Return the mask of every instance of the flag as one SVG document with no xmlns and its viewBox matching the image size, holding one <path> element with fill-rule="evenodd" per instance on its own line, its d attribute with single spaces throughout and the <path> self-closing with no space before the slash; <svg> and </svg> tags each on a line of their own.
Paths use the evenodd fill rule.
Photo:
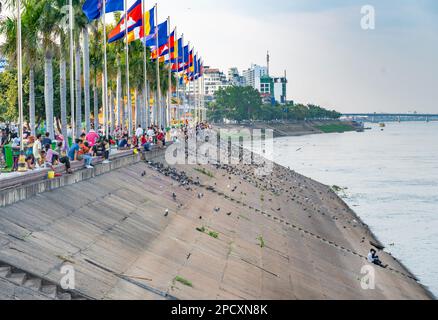
<svg viewBox="0 0 438 320">
<path fill-rule="evenodd" d="M 172 62 L 175 63 L 177 62 L 178 56 L 178 40 L 176 36 L 176 31 L 173 31 L 170 36 L 169 42 L 170 44 L 170 57 Z"/>
<path fill-rule="evenodd" d="M 161 47 L 167 44 L 168 40 L 168 31 L 167 25 L 168 25 L 167 21 L 165 21 L 157 26 L 155 29 L 159 29 L 158 30 L 158 46 Z M 146 39 L 146 45 L 149 47 L 154 51 L 156 47 L 156 43 L 157 31 L 155 30 L 153 36 L 148 39 Z"/>
<path fill-rule="evenodd" d="M 162 23 L 161 23 L 158 28 L 158 51 L 157 49 L 156 36 L 146 42 L 146 43 L 150 48 L 151 46 L 151 59 L 155 60 L 157 57 L 161 57 L 169 54 L 169 45 L 168 26 L 168 22 L 166 21 Z M 164 59 L 160 59 L 159 58 L 160 62 L 168 60 L 168 57 L 163 60 Z"/>
<path fill-rule="evenodd" d="M 103 1 L 105 0 L 86 0 L 82 8 L 84 13 L 90 21 L 93 20 L 100 18 L 103 12 Z M 124 1 L 122 0 L 106 0 L 106 13 L 108 13 L 116 11 L 123 11 L 124 9 Z"/>
<path fill-rule="evenodd" d="M 189 77 L 192 77 L 194 73 L 194 60 L 193 49 L 192 49 L 189 54 L 188 65 L 188 69 L 187 74 L 188 72 Z"/>
<path fill-rule="evenodd" d="M 153 37 L 155 32 L 155 5 L 153 8 L 145 12 L 144 17 L 143 17 L 141 25 L 135 28 L 128 33 L 128 43 L 129 43 L 136 40 L 143 39 L 145 36 L 147 40 Z"/>
<path fill-rule="evenodd" d="M 127 20 L 128 32 L 132 31 L 136 28 L 141 26 L 143 22 L 142 21 L 142 11 L 141 0 L 137 0 L 131 7 L 127 12 Z M 123 16 L 117 25 L 110 33 L 108 42 L 110 43 L 118 40 L 124 37 L 126 33 L 125 28 L 125 16 Z"/>
<path fill-rule="evenodd" d="M 183 51 L 181 55 L 182 57 L 180 62 L 179 63 L 179 70 L 177 71 L 184 71 L 188 69 L 189 65 L 189 45 L 188 45 L 184 47 L 183 48 L 182 52 Z"/>
</svg>

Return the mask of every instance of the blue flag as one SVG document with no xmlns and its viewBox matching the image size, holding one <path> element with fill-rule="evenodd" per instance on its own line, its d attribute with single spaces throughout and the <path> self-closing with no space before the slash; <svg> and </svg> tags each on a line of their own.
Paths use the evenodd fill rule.
<svg viewBox="0 0 438 320">
<path fill-rule="evenodd" d="M 103 12 L 103 1 L 105 0 L 86 0 L 82 8 L 84 13 L 90 21 L 93 20 L 100 18 Z M 123 11 L 124 9 L 124 1 L 122 0 L 106 0 L 106 13 L 108 13 L 116 11 Z"/>
<path fill-rule="evenodd" d="M 158 25 L 158 47 L 162 48 L 161 47 L 168 44 L 168 25 L 167 21 L 164 22 Z M 155 36 L 148 39 L 147 38 L 146 44 L 148 47 L 152 47 L 155 48 L 156 46 L 156 33 L 155 31 Z"/>
</svg>

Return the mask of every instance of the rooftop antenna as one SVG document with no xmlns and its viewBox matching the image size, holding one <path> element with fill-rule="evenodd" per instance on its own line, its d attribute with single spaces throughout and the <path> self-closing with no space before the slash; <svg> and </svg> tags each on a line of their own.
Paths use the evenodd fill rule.
<svg viewBox="0 0 438 320">
<path fill-rule="evenodd" d="M 270 58 L 269 51 L 267 51 L 267 76 L 269 76 L 270 72 Z"/>
</svg>

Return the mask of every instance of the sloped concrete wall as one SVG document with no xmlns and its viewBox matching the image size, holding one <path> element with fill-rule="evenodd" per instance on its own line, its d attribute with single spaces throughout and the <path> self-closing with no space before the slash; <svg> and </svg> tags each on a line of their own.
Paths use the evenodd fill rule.
<svg viewBox="0 0 438 320">
<path fill-rule="evenodd" d="M 70 185 L 93 178 L 100 175 L 134 164 L 142 160 L 147 160 L 145 161 L 164 159 L 164 149 L 156 149 L 135 155 L 130 151 L 124 152 L 111 157 L 111 163 L 107 164 L 97 163 L 93 169 L 83 169 L 81 164 L 79 170 L 74 171 L 71 175 L 64 174 L 60 177 L 51 180 L 47 180 L 48 169 L 34 173 L 30 172 L 24 177 L 20 177 L 6 182 L 0 187 L 5 188 L 7 182 L 11 187 L 8 189 L 0 191 L 0 207 L 4 207 L 29 198 L 41 193 Z M 64 170 L 63 164 L 58 171 Z M 14 184 L 21 184 L 15 188 Z"/>
</svg>

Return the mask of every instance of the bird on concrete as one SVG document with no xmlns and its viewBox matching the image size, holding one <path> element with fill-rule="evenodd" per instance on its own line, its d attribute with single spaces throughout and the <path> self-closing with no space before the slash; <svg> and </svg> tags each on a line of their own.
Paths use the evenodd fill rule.
<svg viewBox="0 0 438 320">
<path fill-rule="evenodd" d="M 177 197 L 175 193 L 173 193 L 172 196 L 174 200 L 176 200 L 176 196 Z"/>
<path fill-rule="evenodd" d="M 163 216 L 167 217 L 169 215 L 169 211 L 167 208 L 165 211 L 165 215 Z"/>
<path fill-rule="evenodd" d="M 220 208 L 214 208 L 215 213 L 216 212 L 219 212 L 220 210 Z"/>
</svg>

